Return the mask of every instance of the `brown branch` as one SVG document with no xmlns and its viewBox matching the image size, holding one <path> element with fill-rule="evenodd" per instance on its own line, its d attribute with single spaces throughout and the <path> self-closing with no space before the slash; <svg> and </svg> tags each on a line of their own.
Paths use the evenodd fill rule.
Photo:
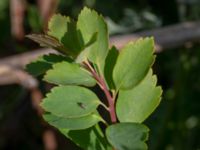
<svg viewBox="0 0 200 150">
<path fill-rule="evenodd" d="M 56 150 L 58 146 L 56 141 L 56 137 L 54 132 L 52 131 L 54 130 L 48 129 L 44 131 L 43 136 L 43 141 L 45 145 L 43 146 L 45 146 L 45 150 Z"/>
<path fill-rule="evenodd" d="M 164 51 L 165 50 L 178 47 L 190 42 L 199 42 L 200 36 L 200 22 L 186 22 L 188 23 L 183 23 L 179 24 L 151 30 L 139 32 L 134 34 L 122 35 L 114 36 L 110 38 L 110 45 L 116 45 L 117 48 L 121 48 L 127 43 L 132 40 L 138 39 L 139 37 L 150 36 L 154 36 L 157 47 L 156 48 L 156 52 Z M 48 48 L 42 49 L 43 48 L 36 50 L 13 56 L 5 58 L 0 60 L 0 65 L 5 64 L 16 67 L 22 68 L 28 63 L 36 58 L 40 55 L 46 54 L 49 53 L 55 53 L 55 51 L 51 49 L 46 49 Z"/>
<path fill-rule="evenodd" d="M 24 20 L 24 14 L 26 5 L 24 0 L 11 0 L 10 3 L 10 10 L 11 26 L 11 32 L 14 37 L 18 40 L 22 40 L 24 37 L 24 28 L 23 24 Z"/>
<path fill-rule="evenodd" d="M 17 84 L 19 84 L 24 87 L 28 89 L 36 88 L 38 85 L 38 81 L 34 78 L 28 74 L 24 71 L 19 69 L 13 68 L 9 66 L 3 65 L 1 65 L 0 68 L 0 85 Z"/>
<path fill-rule="evenodd" d="M 160 52 L 166 50 L 170 48 L 175 48 L 179 46 L 187 44 L 193 42 L 199 42 L 200 36 L 200 22 L 186 22 L 188 23 L 183 23 L 176 25 L 169 26 L 157 29 L 150 30 L 148 31 L 144 31 L 132 34 L 126 35 L 120 35 L 111 37 L 110 41 L 110 45 L 116 45 L 117 48 L 121 48 L 127 43 L 132 40 L 134 40 L 140 37 L 147 36 L 153 36 L 155 37 L 156 45 L 156 52 Z M 20 54 L 0 59 L 0 69 L 2 66 L 7 66 L 10 68 L 19 69 L 23 69 L 25 65 L 35 59 L 39 56 L 45 54 L 52 53 L 56 53 L 54 50 L 50 49 L 40 49 L 28 52 L 21 54 Z M 0 77 L 0 84 L 6 84 L 4 78 Z M 10 80 L 6 80 L 10 82 L 12 81 Z"/>
<path fill-rule="evenodd" d="M 58 4 L 58 0 L 37 0 L 37 2 L 40 12 L 42 18 L 44 22 L 44 27 L 45 31 L 47 29 L 47 25 L 49 20 L 51 17 L 55 12 L 57 8 Z"/>
<path fill-rule="evenodd" d="M 134 40 L 140 37 L 152 36 L 155 38 L 156 48 L 156 52 L 160 52 L 165 50 L 178 47 L 184 45 L 188 43 L 195 42 L 199 42 L 200 40 L 200 22 L 198 21 L 196 22 L 188 22 L 182 23 L 175 25 L 168 26 L 160 28 L 149 30 L 144 31 L 133 34 L 130 34 L 115 36 L 111 38 L 111 43 L 119 48 L 123 47 L 126 43 L 132 40 Z"/>
</svg>

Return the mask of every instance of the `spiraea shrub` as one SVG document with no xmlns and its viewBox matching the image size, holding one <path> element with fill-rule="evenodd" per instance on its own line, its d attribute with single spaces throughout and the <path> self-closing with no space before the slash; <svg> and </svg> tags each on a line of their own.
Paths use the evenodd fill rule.
<svg viewBox="0 0 200 150">
<path fill-rule="evenodd" d="M 57 14 L 50 19 L 48 26 L 48 31 L 44 34 L 33 34 L 26 36 L 44 47 L 49 47 L 59 52 L 57 53 L 42 56 L 26 66 L 26 70 L 34 76 L 43 76 L 44 81 L 48 82 L 55 85 L 42 101 L 40 106 L 46 111 L 43 115 L 44 120 L 56 128 L 68 138 L 84 150 L 144 150 L 148 148 L 146 142 L 148 139 L 149 129 L 143 123 L 156 108 L 160 103 L 162 91 L 161 87 L 156 85 L 157 79 L 151 68 L 155 60 L 154 49 L 154 41 L 152 37 L 142 38 L 136 41 L 131 41 L 120 50 L 113 46 L 109 46 L 109 42 L 107 26 L 102 16 L 93 10 L 85 7 L 80 13 L 76 21 L 68 17 Z M 93 92 L 93 86 L 98 87 L 104 94 L 106 101 L 101 100 L 99 95 Z M 99 114 L 99 106 L 109 114 L 109 118 Z"/>
</svg>

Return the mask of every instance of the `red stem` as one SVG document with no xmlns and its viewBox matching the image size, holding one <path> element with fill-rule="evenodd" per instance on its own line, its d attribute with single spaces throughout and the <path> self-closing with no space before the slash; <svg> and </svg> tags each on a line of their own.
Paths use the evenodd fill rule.
<svg viewBox="0 0 200 150">
<path fill-rule="evenodd" d="M 109 112 L 112 123 L 116 123 L 117 121 L 115 110 L 115 100 L 111 95 L 108 89 L 107 88 L 106 84 L 103 78 L 97 74 L 97 72 L 93 69 L 89 63 L 90 62 L 83 62 L 84 65 L 86 65 L 87 69 L 90 71 L 93 76 L 97 81 L 100 87 L 103 91 L 105 94 L 108 101 L 109 107 Z"/>
</svg>

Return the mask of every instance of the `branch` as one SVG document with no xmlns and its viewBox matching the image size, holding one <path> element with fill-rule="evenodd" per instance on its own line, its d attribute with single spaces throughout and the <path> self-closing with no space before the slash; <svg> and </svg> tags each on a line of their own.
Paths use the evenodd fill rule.
<svg viewBox="0 0 200 150">
<path fill-rule="evenodd" d="M 11 32 L 14 37 L 19 40 L 22 40 L 24 37 L 24 29 L 23 25 L 24 19 L 24 14 L 26 7 L 25 1 L 23 0 L 11 0 L 10 3 L 10 10 L 11 26 Z"/>
<path fill-rule="evenodd" d="M 130 41 L 138 39 L 139 37 L 150 36 L 154 36 L 156 45 L 156 52 L 160 52 L 169 49 L 178 47 L 190 42 L 199 42 L 200 36 L 200 22 L 185 22 L 187 23 L 183 23 L 175 25 L 165 27 L 146 31 L 144 31 L 132 34 L 114 36 L 110 38 L 110 45 L 116 45 L 117 48 L 122 48 L 123 46 L 124 45 Z M 46 48 L 42 48 L 40 49 L 35 50 L 28 52 L 27 52 L 13 56 L 8 57 L 0 60 L 0 65 L 4 64 L 15 67 L 23 68 L 26 64 L 30 62 L 36 58 L 40 55 L 46 54 L 49 53 L 55 53 L 55 51 L 51 49 Z"/>
<path fill-rule="evenodd" d="M 179 24 L 151 30 L 139 32 L 137 33 L 124 35 L 120 35 L 111 37 L 110 41 L 110 45 L 116 45 L 117 48 L 122 48 L 124 44 L 125 44 L 132 40 L 138 39 L 139 37 L 146 36 L 153 36 L 155 37 L 156 45 L 156 52 L 160 52 L 171 48 L 175 48 L 182 45 L 193 42 L 199 42 L 200 36 L 200 22 L 185 22 L 187 23 L 183 23 Z M 2 65 L 10 67 L 16 69 L 23 69 L 26 64 L 32 61 L 41 55 L 51 53 L 56 53 L 54 50 L 46 48 L 43 48 L 36 50 L 24 53 L 0 59 L 0 69 Z M 5 83 L 1 76 L 0 77 L 0 83 Z"/>
</svg>

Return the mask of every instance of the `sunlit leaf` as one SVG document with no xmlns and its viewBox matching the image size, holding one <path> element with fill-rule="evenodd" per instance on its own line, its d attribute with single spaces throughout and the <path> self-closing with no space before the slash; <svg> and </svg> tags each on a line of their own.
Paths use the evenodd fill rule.
<svg viewBox="0 0 200 150">
<path fill-rule="evenodd" d="M 144 38 L 146 39 L 141 39 L 135 42 L 132 42 L 127 45 L 121 50 L 116 63 L 113 73 L 113 79 L 117 89 L 129 89 L 135 86 L 145 77 L 149 70 L 155 59 L 153 55 L 154 49 L 154 45 L 153 38 Z"/>
<path fill-rule="evenodd" d="M 103 74 L 103 70 L 105 61 L 108 51 L 108 35 L 107 26 L 102 16 L 98 15 L 96 12 L 85 7 L 81 12 L 79 16 L 78 15 L 77 28 L 82 34 L 82 36 L 84 43 L 88 43 L 91 39 L 94 33 L 98 33 L 97 34 L 96 42 L 90 46 L 81 53 L 78 59 L 80 60 L 78 61 L 83 61 L 84 59 L 88 59 L 92 62 L 96 64 L 99 68 L 101 73 Z"/>
<path fill-rule="evenodd" d="M 159 105 L 161 97 L 162 91 L 161 87 L 156 87 L 156 84 L 157 80 L 155 74 L 153 77 L 151 69 L 143 81 L 138 85 L 132 89 L 128 90 L 121 90 L 119 91 L 119 95 L 117 100 L 116 109 L 117 115 L 120 122 L 136 122 L 140 123 L 144 121 L 156 108 Z"/>
</svg>

